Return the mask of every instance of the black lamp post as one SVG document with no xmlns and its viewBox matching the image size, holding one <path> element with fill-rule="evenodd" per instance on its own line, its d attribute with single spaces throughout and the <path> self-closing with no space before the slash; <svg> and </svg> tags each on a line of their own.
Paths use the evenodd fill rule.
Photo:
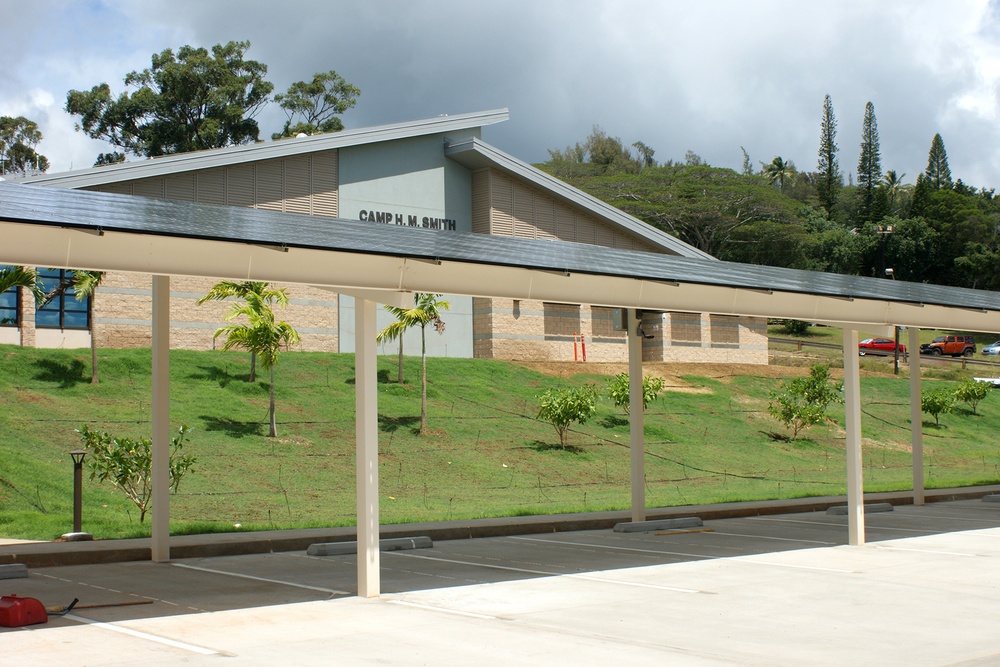
<svg viewBox="0 0 1000 667">
<path fill-rule="evenodd" d="M 82 533 L 82 483 L 83 461 L 87 453 L 86 450 L 79 450 L 74 450 L 69 453 L 74 463 L 74 500 L 73 533 Z"/>
</svg>

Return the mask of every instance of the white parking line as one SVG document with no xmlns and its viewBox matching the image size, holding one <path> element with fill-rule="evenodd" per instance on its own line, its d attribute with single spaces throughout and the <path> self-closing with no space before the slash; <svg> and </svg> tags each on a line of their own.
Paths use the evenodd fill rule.
<svg viewBox="0 0 1000 667">
<path fill-rule="evenodd" d="M 180 563 L 171 563 L 173 566 L 188 569 L 216 574 L 258 581 L 283 585 L 310 590 L 332 594 L 350 595 L 351 592 L 314 586 L 273 579 L 238 573 L 223 571 Z"/>
<path fill-rule="evenodd" d="M 477 567 L 556 577 L 567 577 L 602 583 L 687 593 L 712 593 L 708 591 L 678 587 L 649 584 L 599 577 L 592 575 L 573 573 L 565 573 L 480 563 L 478 562 L 427 556 L 398 551 L 383 553 L 383 556 L 397 556 L 405 558 L 416 558 L 426 560 Z"/>
<path fill-rule="evenodd" d="M 980 555 L 978 554 L 957 552 L 939 551 L 935 550 L 919 549 L 881 545 L 871 545 L 878 549 L 923 553 L 938 555 L 944 555 L 970 557 L 976 557 Z"/>
<path fill-rule="evenodd" d="M 741 557 L 731 559 L 739 562 L 778 567 L 819 571 L 825 572 L 854 574 L 858 572 L 856 570 L 852 570 L 814 566 L 799 565 L 758 560 Z"/>
<path fill-rule="evenodd" d="M 712 559 L 717 557 L 699 554 L 651 549 L 647 549 L 632 547 L 577 542 L 568 540 L 557 540 L 538 538 L 515 536 L 502 539 L 508 539 L 557 544 L 568 546 L 598 548 L 612 550 L 637 552 L 664 555 L 674 555 L 702 559 Z"/>
<path fill-rule="evenodd" d="M 502 620 L 495 616 L 486 614 L 458 610 L 411 602 L 403 600 L 389 600 L 389 604 L 394 604 L 445 613 L 467 617 L 477 618 L 491 620 Z"/>
<path fill-rule="evenodd" d="M 64 614 L 65 618 L 81 623 L 142 639 L 185 650 L 202 655 L 214 655 L 219 654 L 219 651 L 139 631 L 129 628 L 105 622 L 100 622 L 77 616 L 73 614 Z"/>
</svg>

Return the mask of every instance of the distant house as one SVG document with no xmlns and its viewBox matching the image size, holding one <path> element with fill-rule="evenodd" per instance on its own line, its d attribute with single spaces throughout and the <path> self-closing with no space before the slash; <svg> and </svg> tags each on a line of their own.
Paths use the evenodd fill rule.
<svg viewBox="0 0 1000 667">
<path fill-rule="evenodd" d="M 482 141 L 482 128 L 507 119 L 506 109 L 459 115 L 197 152 L 24 179 L 23 183 L 228 206 L 250 207 L 330 218 L 331 226 L 341 219 L 437 229 L 443 235 L 464 232 L 568 241 L 656 253 L 706 258 L 703 252 L 562 182 Z M 461 296 L 462 285 L 454 285 L 444 334 L 427 337 L 430 355 L 523 360 L 573 360 L 584 344 L 589 361 L 626 361 L 628 347 L 616 310 L 603 306 Z M 29 300 L 13 291 L 0 295 L 0 342 L 43 347 L 89 347 L 92 334 L 103 348 L 150 346 L 150 276 L 110 272 L 91 303 L 76 301 L 70 293 L 36 313 Z M 767 339 L 764 319 L 684 312 L 648 313 L 643 314 L 644 360 L 767 364 Z M 291 303 L 280 315 L 302 334 L 301 350 L 353 352 L 353 298 L 305 285 L 289 285 Z M 195 303 L 212 287 L 212 280 L 175 278 L 171 283 L 171 344 L 173 348 L 212 349 L 214 331 L 223 323 L 225 302 Z M 404 340 L 407 353 L 419 353 L 419 335 L 415 331 Z M 60 277 L 57 269 L 47 279 Z"/>
</svg>

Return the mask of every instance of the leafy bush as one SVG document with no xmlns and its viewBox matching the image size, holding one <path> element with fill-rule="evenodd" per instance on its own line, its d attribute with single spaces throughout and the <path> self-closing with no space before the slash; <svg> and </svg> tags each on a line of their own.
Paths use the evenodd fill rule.
<svg viewBox="0 0 1000 667">
<path fill-rule="evenodd" d="M 91 456 L 89 463 L 91 478 L 103 482 L 108 480 L 125 494 L 139 509 L 142 523 L 151 503 L 152 486 L 151 471 L 151 440 L 147 438 L 136 439 L 114 436 L 106 432 L 94 431 L 85 425 L 77 431 Z M 180 454 L 184 444 L 189 442 L 187 436 L 188 427 L 182 425 L 170 444 L 169 471 L 172 491 L 176 492 L 185 473 L 189 472 L 196 460 L 194 456 Z"/>
<path fill-rule="evenodd" d="M 921 411 L 932 415 L 935 419 L 935 424 L 939 426 L 939 416 L 952 411 L 956 400 L 955 391 L 945 388 L 940 388 L 932 390 L 926 390 L 922 392 L 921 399 Z"/>
<path fill-rule="evenodd" d="M 581 388 L 572 389 L 548 390 L 539 397 L 540 407 L 538 414 L 538 418 L 552 423 L 560 438 L 560 447 L 565 448 L 566 444 L 565 439 L 568 428 L 574 422 L 584 423 L 596 413 L 597 388 L 591 384 Z"/>
<path fill-rule="evenodd" d="M 826 410 L 830 403 L 842 403 L 843 382 L 833 380 L 829 373 L 829 366 L 819 365 L 811 367 L 810 377 L 796 378 L 786 383 L 781 383 L 776 390 L 769 394 L 771 401 L 768 407 L 770 414 L 792 431 L 791 440 L 795 440 L 799 432 L 809 426 L 820 423 L 826 418 Z"/>
<path fill-rule="evenodd" d="M 608 392 L 609 396 L 616 406 L 623 409 L 629 415 L 630 408 L 629 385 L 629 373 L 621 373 L 608 380 Z M 642 392 L 643 410 L 647 408 L 649 403 L 656 399 L 665 386 L 663 378 L 652 376 L 644 376 L 642 382 Z"/>
<path fill-rule="evenodd" d="M 965 402 L 972 407 L 973 414 L 977 414 L 977 407 L 979 403 L 988 396 L 993 386 L 993 383 L 977 381 L 975 378 L 969 378 L 955 389 L 955 398 L 959 401 Z"/>
<path fill-rule="evenodd" d="M 804 321 L 791 319 L 782 320 L 782 326 L 785 333 L 796 336 L 803 336 L 808 332 L 810 325 L 809 323 Z"/>
</svg>

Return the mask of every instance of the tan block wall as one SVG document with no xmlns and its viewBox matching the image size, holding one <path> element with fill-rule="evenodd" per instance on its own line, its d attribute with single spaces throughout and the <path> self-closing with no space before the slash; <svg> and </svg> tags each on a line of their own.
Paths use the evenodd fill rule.
<svg viewBox="0 0 1000 667">
<path fill-rule="evenodd" d="M 94 323 L 98 346 L 117 348 L 151 346 L 151 277 L 147 275 L 109 272 L 97 291 L 94 303 Z M 211 301 L 199 306 L 197 302 L 217 281 L 212 279 L 173 277 L 170 282 L 171 347 L 175 349 L 207 350 L 219 348 L 224 341 L 214 339 L 215 330 L 226 325 L 225 316 L 233 301 Z M 302 339 L 296 350 L 337 352 L 339 341 L 337 331 L 338 316 L 337 295 L 326 290 L 300 285 L 285 285 L 274 283 L 273 287 L 287 289 L 290 300 L 288 307 L 275 309 L 278 318 L 288 322 L 298 331 Z"/>
</svg>

